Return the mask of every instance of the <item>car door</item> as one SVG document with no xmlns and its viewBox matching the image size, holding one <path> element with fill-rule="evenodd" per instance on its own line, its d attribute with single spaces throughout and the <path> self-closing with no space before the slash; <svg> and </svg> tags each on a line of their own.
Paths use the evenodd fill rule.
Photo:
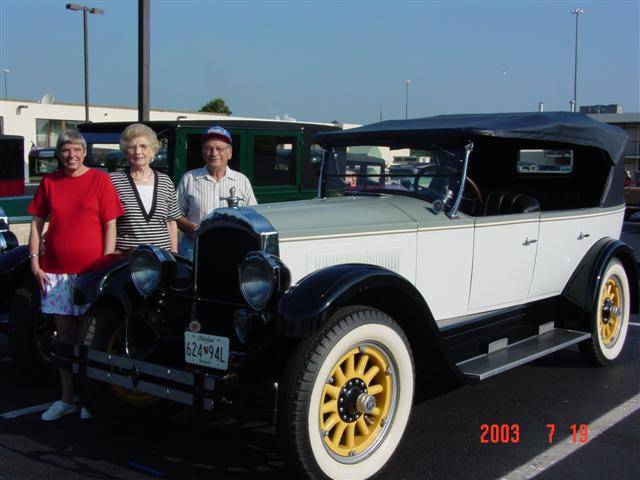
<svg viewBox="0 0 640 480">
<path fill-rule="evenodd" d="M 528 296 L 534 269 L 538 243 L 539 213 L 524 213 L 522 214 L 496 215 L 476 218 L 474 230 L 474 245 L 471 286 L 469 300 L 469 313 L 525 302 Z"/>
</svg>

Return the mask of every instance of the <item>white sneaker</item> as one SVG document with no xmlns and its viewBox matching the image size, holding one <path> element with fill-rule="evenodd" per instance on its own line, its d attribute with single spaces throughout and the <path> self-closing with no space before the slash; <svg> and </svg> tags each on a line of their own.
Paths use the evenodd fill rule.
<svg viewBox="0 0 640 480">
<path fill-rule="evenodd" d="M 93 417 L 91 413 L 84 407 L 82 407 L 80 413 L 80 418 L 83 420 L 92 419 Z"/>
<path fill-rule="evenodd" d="M 66 403 L 61 400 L 57 400 L 41 415 L 41 420 L 46 421 L 51 421 L 56 420 L 62 417 L 62 416 L 70 414 L 76 411 L 76 406 Z"/>
</svg>

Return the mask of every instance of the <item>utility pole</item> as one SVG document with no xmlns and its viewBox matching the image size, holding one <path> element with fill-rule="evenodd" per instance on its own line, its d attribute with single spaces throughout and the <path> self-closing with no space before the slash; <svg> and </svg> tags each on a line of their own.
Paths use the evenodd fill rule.
<svg viewBox="0 0 640 480">
<path fill-rule="evenodd" d="M 138 121 L 142 122 L 150 120 L 149 83 L 150 85 L 150 0 L 138 0 Z"/>
<path fill-rule="evenodd" d="M 574 84 L 573 99 L 571 105 L 571 111 L 575 113 L 577 106 L 577 81 L 578 59 L 578 36 L 579 16 L 585 12 L 583 8 L 578 8 L 571 11 L 571 14 L 575 15 L 576 19 L 575 34 L 575 48 L 574 71 Z"/>
</svg>

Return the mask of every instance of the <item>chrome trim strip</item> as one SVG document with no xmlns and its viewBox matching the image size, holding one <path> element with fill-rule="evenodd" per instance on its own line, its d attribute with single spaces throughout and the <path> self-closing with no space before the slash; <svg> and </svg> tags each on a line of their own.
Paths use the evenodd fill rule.
<svg viewBox="0 0 640 480">
<path fill-rule="evenodd" d="M 468 223 L 470 224 L 461 225 L 449 226 L 427 227 L 420 227 L 416 230 L 419 232 L 434 231 L 446 230 L 463 229 L 475 228 L 473 223 Z"/>
<path fill-rule="evenodd" d="M 499 226 L 516 224 L 535 223 L 539 222 L 539 217 L 535 217 L 537 218 L 532 218 L 520 220 L 513 220 L 501 222 L 480 223 L 480 224 L 476 223 L 476 228 L 481 228 L 495 226 Z"/>
<path fill-rule="evenodd" d="M 369 236 L 376 236 L 390 234 L 415 233 L 417 229 L 404 229 L 400 230 L 377 231 L 369 232 L 362 232 L 339 234 L 337 234 L 296 237 L 284 238 L 280 240 L 280 243 L 297 242 L 295 241 L 316 240 L 342 238 Z"/>
<path fill-rule="evenodd" d="M 597 213 L 576 215 L 570 215 L 559 217 L 540 218 L 540 222 L 549 222 L 565 220 L 579 219 L 597 217 L 612 215 L 617 215 L 615 214 L 623 213 L 625 209 L 623 208 L 617 210 Z"/>
</svg>

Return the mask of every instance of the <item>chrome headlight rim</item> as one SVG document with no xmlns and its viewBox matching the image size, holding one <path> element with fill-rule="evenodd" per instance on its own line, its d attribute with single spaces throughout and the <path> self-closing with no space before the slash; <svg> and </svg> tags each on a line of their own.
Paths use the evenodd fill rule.
<svg viewBox="0 0 640 480">
<path fill-rule="evenodd" d="M 288 270 L 282 263 L 280 259 L 264 251 L 255 251 L 248 253 L 238 267 L 238 278 L 240 290 L 243 297 L 246 302 L 253 310 L 258 311 L 265 309 L 271 302 L 275 296 L 283 290 L 283 285 L 288 286 L 290 274 Z M 262 285 L 256 285 L 255 282 L 262 282 Z M 258 278 L 261 274 L 262 278 Z"/>
<path fill-rule="evenodd" d="M 171 274 L 175 269 L 175 258 L 167 251 L 159 248 L 153 245 L 141 245 L 132 251 L 130 263 L 130 275 L 134 286 L 140 295 L 146 298 L 152 295 L 164 286 L 170 283 L 171 278 Z M 152 278 L 144 278 L 150 274 Z"/>
</svg>

